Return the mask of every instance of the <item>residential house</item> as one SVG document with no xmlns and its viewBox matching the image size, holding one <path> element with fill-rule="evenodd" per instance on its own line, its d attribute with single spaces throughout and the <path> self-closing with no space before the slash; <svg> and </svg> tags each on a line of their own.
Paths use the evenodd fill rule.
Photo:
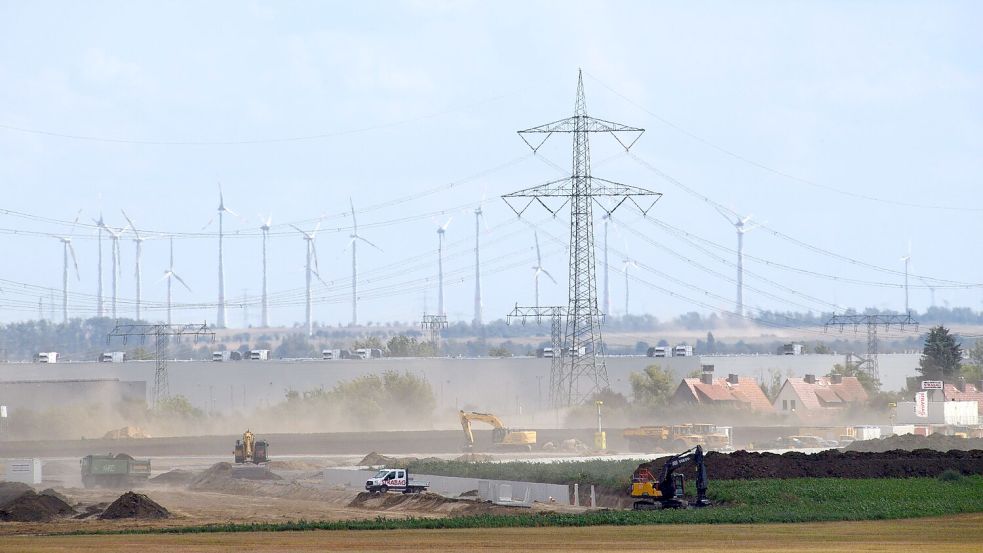
<svg viewBox="0 0 983 553">
<path fill-rule="evenodd" d="M 802 378 L 787 378 L 780 391 L 773 403 L 774 410 L 781 413 L 827 412 L 866 402 L 868 394 L 857 378 L 839 375 L 818 378 L 814 375 L 809 374 Z"/>
<path fill-rule="evenodd" d="M 762 390 L 755 378 L 730 374 L 725 378 L 713 378 L 712 366 L 705 366 L 703 374 L 698 378 L 684 378 L 671 398 L 669 403 L 678 404 L 687 403 L 692 404 L 742 407 L 759 412 L 773 412 L 772 404 Z"/>
</svg>

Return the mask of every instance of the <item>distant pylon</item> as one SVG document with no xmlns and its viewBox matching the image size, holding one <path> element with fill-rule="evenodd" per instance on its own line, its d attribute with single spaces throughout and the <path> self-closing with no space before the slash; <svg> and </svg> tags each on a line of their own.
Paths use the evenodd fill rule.
<svg viewBox="0 0 983 553">
<path fill-rule="evenodd" d="M 519 216 L 534 202 L 542 205 L 554 215 L 568 203 L 571 211 L 570 236 L 569 296 L 566 317 L 565 347 L 571 352 L 565 356 L 560 375 L 551 375 L 551 400 L 557 406 L 581 404 L 609 386 L 607 372 L 601 353 L 601 313 L 597 301 L 596 271 L 592 206 L 603 196 L 613 200 L 610 212 L 629 201 L 646 214 L 662 194 L 590 176 L 589 132 L 609 132 L 627 151 L 645 130 L 587 116 L 582 77 L 579 73 L 574 116 L 521 131 L 519 136 L 536 152 L 553 133 L 571 133 L 573 137 L 572 173 L 570 177 L 502 196 Z M 638 204 L 640 196 L 653 200 L 645 206 Z M 542 140 L 529 141 L 533 135 L 542 135 Z M 558 204 L 553 208 L 548 204 L 552 198 Z"/>
</svg>

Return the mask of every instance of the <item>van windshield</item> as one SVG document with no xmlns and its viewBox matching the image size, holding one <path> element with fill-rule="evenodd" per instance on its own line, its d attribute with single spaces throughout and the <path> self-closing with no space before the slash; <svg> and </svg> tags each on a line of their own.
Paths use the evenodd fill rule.
<svg viewBox="0 0 983 553">
<path fill-rule="evenodd" d="M 382 478 L 384 478 L 390 471 L 387 469 L 383 469 L 378 472 L 373 478 L 377 479 Z"/>
</svg>

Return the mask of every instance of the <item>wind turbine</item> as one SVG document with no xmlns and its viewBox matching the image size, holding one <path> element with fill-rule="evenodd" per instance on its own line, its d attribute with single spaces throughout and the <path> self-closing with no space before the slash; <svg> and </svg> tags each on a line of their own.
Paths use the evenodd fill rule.
<svg viewBox="0 0 983 553">
<path fill-rule="evenodd" d="M 444 315 L 444 291 L 443 282 L 442 255 L 445 232 L 454 217 L 448 217 L 447 221 L 443 225 L 439 225 L 437 229 L 438 241 L 438 315 Z"/>
<path fill-rule="evenodd" d="M 62 300 L 63 322 L 67 323 L 69 318 L 68 311 L 69 266 L 68 263 L 70 253 L 73 262 L 77 278 L 77 280 L 81 280 L 76 257 L 70 236 L 52 236 L 60 240 L 63 246 L 63 296 Z M 73 223 L 72 230 L 79 219 L 77 215 Z"/>
<path fill-rule="evenodd" d="M 162 280 L 167 279 L 167 322 L 169 326 L 172 322 L 171 311 L 172 306 L 171 297 L 172 279 L 175 279 L 179 282 L 191 293 L 191 289 L 187 284 L 174 270 L 174 261 L 173 238 L 172 236 L 169 241 L 170 256 L 169 267 L 164 273 Z"/>
<path fill-rule="evenodd" d="M 535 298 L 535 305 L 538 309 L 540 303 L 539 300 L 539 278 L 540 274 L 544 274 L 552 280 L 554 284 L 558 284 L 554 277 L 542 266 L 541 255 L 538 239 L 538 233 L 534 232 L 535 245 L 537 258 L 537 264 L 531 268 L 534 270 Z"/>
<path fill-rule="evenodd" d="M 120 252 L 119 241 L 121 234 L 125 231 L 125 227 L 119 229 L 115 231 L 108 226 L 104 226 L 104 230 L 109 234 L 111 239 L 112 283 L 112 290 L 111 311 L 113 319 L 117 319 L 118 278 L 120 271 Z"/>
<path fill-rule="evenodd" d="M 141 256 L 143 239 L 140 235 L 135 225 L 125 212 L 121 210 L 123 215 L 134 235 L 133 240 L 135 244 L 135 270 L 136 288 L 135 307 L 136 321 L 141 320 Z M 115 293 L 114 295 L 114 306 L 115 304 Z"/>
<path fill-rule="evenodd" d="M 103 274 L 102 265 L 103 256 L 102 253 L 102 238 L 103 232 L 106 227 L 101 211 L 98 220 L 92 219 L 98 229 L 98 255 L 97 270 L 98 274 L 97 293 L 97 317 L 104 317 L 104 312 Z"/>
<path fill-rule="evenodd" d="M 321 224 L 319 221 L 314 230 L 310 232 L 305 231 L 292 224 L 290 226 L 302 234 L 306 242 L 306 292 L 305 296 L 306 314 L 306 324 L 309 336 L 313 336 L 312 315 L 312 310 L 311 279 L 312 275 L 316 276 L 321 282 L 327 286 L 319 274 L 315 240 Z M 314 265 L 311 264 L 313 258 Z"/>
<path fill-rule="evenodd" d="M 629 268 L 633 266 L 638 268 L 638 264 L 632 259 L 626 256 L 623 260 L 623 270 L 625 277 L 625 315 L 627 316 L 629 313 L 629 305 L 630 307 L 629 298 Z"/>
<path fill-rule="evenodd" d="M 352 200 L 350 199 L 350 203 L 352 218 L 353 230 L 349 244 L 352 250 L 352 326 L 357 325 L 358 318 L 357 313 L 357 243 L 360 240 L 382 252 L 383 250 L 373 243 L 360 235 L 358 232 L 357 220 Z"/>
<path fill-rule="evenodd" d="M 904 282 L 905 300 L 905 313 L 910 314 L 909 303 L 909 265 L 911 258 L 911 243 L 909 240 L 908 247 L 908 253 L 899 259 L 905 263 L 905 278 Z"/>
<path fill-rule="evenodd" d="M 736 307 L 737 316 L 744 317 L 743 288 L 743 238 L 744 234 L 760 226 L 760 223 L 749 225 L 748 224 L 754 215 L 748 215 L 744 217 L 738 216 L 732 220 L 730 214 L 717 206 L 717 211 L 734 226 L 737 233 L 737 282 Z"/>
<path fill-rule="evenodd" d="M 264 220 L 262 220 L 262 225 L 260 228 L 262 232 L 262 304 L 261 308 L 262 316 L 262 328 L 269 328 L 268 307 L 267 266 L 267 249 L 268 235 L 271 228 L 272 218 L 271 214 Z"/>
<path fill-rule="evenodd" d="M 218 302 L 216 324 L 218 328 L 226 328 L 226 308 L 225 291 L 224 268 L 223 242 L 224 234 L 224 214 L 227 213 L 237 216 L 235 212 L 227 208 L 224 204 L 224 198 L 221 183 L 219 183 L 220 202 L 217 209 L 218 215 L 219 230 L 218 251 Z M 204 226 L 207 228 L 214 219 Z"/>
<path fill-rule="evenodd" d="M 475 284 L 474 313 L 473 326 L 478 327 L 482 325 L 482 311 L 483 305 L 481 291 L 480 252 L 480 235 L 482 224 L 484 220 L 482 206 L 485 200 L 484 193 L 478 207 L 474 210 L 475 218 Z M 487 224 L 485 224 L 486 229 L 487 231 Z"/>
</svg>

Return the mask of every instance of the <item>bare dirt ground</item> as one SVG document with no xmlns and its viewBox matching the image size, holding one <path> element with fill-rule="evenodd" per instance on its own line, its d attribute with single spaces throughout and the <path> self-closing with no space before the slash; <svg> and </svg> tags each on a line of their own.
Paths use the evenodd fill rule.
<svg viewBox="0 0 983 553">
<path fill-rule="evenodd" d="M 269 552 L 306 551 L 480 551 L 595 552 L 611 551 L 626 553 L 660 550 L 692 552 L 718 552 L 726 549 L 729 553 L 795 551 L 800 552 L 895 552 L 899 551 L 978 552 L 983 539 L 983 514 L 975 514 L 931 519 L 833 523 L 739 525 L 687 525 L 620 527 L 376 531 L 253 533 L 162 535 L 77 536 L 28 536 L 6 537 L 0 542 L 0 551 L 39 553 L 74 551 L 139 551 L 143 553 L 188 551 L 215 552 L 251 550 Z"/>
</svg>

